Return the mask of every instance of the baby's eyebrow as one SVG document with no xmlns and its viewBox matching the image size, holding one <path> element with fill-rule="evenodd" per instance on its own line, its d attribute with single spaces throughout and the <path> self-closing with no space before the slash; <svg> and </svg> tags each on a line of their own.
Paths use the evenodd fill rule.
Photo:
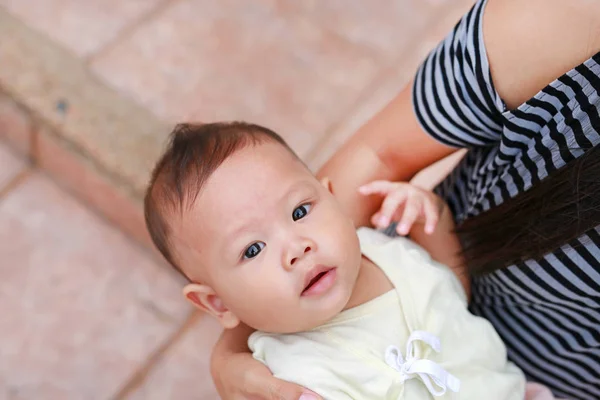
<svg viewBox="0 0 600 400">
<path fill-rule="evenodd" d="M 284 202 L 292 196 L 297 194 L 297 193 L 309 190 L 314 190 L 312 185 L 311 185 L 310 181 L 304 181 L 304 180 L 294 184 L 286 191 L 283 194 L 279 199 L 279 202 Z M 252 227 L 256 225 L 257 221 L 249 221 L 246 223 L 233 228 L 229 231 L 225 233 L 225 242 L 229 246 L 239 235 L 245 231 L 248 231 Z"/>
<path fill-rule="evenodd" d="M 236 239 L 239 235 L 245 231 L 249 230 L 249 228 L 253 224 L 249 222 L 241 225 L 233 229 L 225 234 L 226 242 L 227 244 L 231 244 L 232 241 Z"/>
<path fill-rule="evenodd" d="M 313 186 L 311 185 L 309 181 L 303 181 L 305 180 L 298 182 L 290 187 L 290 189 L 282 196 L 282 200 L 288 198 L 296 193 L 308 190 L 313 190 Z"/>
</svg>

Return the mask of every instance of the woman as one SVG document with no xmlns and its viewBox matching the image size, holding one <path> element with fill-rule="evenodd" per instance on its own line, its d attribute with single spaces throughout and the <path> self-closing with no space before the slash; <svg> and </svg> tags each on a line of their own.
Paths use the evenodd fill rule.
<svg viewBox="0 0 600 400">
<path fill-rule="evenodd" d="M 379 206 L 377 199 L 359 197 L 355 188 L 374 179 L 409 180 L 422 169 L 461 148 L 469 148 L 468 154 L 436 190 L 447 200 L 455 216 L 472 276 L 472 312 L 490 320 L 506 343 L 510 359 L 523 369 L 529 379 L 549 386 L 557 397 L 580 399 L 600 399 L 600 29 L 600 2 L 589 0 L 529 0 L 480 0 L 438 47 L 427 58 L 411 84 L 346 143 L 318 174 L 334 181 L 336 193 L 358 225 L 365 225 Z M 224 334 L 213 352 L 212 373 L 222 398 L 292 399 L 311 398 L 303 388 L 274 379 L 266 368 L 252 359 L 245 344 L 250 330 L 242 328 Z"/>
</svg>

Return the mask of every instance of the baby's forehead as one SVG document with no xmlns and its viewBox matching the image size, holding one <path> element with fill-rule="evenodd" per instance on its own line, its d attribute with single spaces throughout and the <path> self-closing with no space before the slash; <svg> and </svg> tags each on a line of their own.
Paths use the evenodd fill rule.
<svg viewBox="0 0 600 400">
<path fill-rule="evenodd" d="M 311 174 L 298 179 L 284 179 L 265 183 L 259 176 L 255 181 L 240 179 L 230 180 L 221 180 L 209 182 L 196 199 L 195 203 L 183 217 L 182 222 L 196 232 L 201 231 L 203 236 L 214 242 L 222 241 L 240 226 L 261 226 L 270 222 L 283 212 L 288 212 L 301 201 L 317 195 L 319 186 L 318 182 Z"/>
<path fill-rule="evenodd" d="M 190 230 L 207 232 L 211 239 L 218 240 L 222 232 L 249 218 L 260 221 L 269 219 L 274 208 L 299 192 L 312 190 L 319 185 L 313 174 L 300 162 L 282 146 L 274 144 L 265 144 L 242 149 L 235 153 L 214 170 L 201 187 L 191 204 L 184 208 L 180 222 Z"/>
<path fill-rule="evenodd" d="M 199 200 L 207 203 L 215 209 L 235 210 L 244 209 L 256 202 L 269 203 L 280 199 L 285 196 L 287 192 L 298 187 L 314 186 L 318 182 L 312 173 L 306 169 L 304 165 L 295 159 L 284 150 L 276 148 L 277 152 L 269 151 L 258 151 L 266 145 L 250 151 L 241 150 L 239 155 L 234 155 L 215 170 L 211 176 L 207 179 L 204 186 L 198 196 Z"/>
</svg>

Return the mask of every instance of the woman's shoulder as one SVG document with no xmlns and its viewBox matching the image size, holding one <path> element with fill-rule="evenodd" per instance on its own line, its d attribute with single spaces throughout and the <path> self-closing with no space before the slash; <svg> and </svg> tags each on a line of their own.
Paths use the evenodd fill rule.
<svg viewBox="0 0 600 400">
<path fill-rule="evenodd" d="M 555 79 L 600 51 L 600 2 L 587 0 L 530 0 L 525 2 L 517 0 L 488 0 L 483 17 L 483 32 L 491 72 L 495 88 L 510 110 L 531 98 Z"/>
</svg>

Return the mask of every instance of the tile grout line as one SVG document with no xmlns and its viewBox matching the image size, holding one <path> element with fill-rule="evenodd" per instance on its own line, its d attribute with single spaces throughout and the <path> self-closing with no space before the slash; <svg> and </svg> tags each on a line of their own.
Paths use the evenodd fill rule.
<svg viewBox="0 0 600 400">
<path fill-rule="evenodd" d="M 94 61 L 109 51 L 122 41 L 132 36 L 135 31 L 142 25 L 151 20 L 173 4 L 182 0 L 163 0 L 163 1 L 130 23 L 122 27 L 112 39 L 108 41 L 102 46 L 95 51 L 86 55 L 83 55 L 81 58 L 85 66 L 89 68 Z"/>
<path fill-rule="evenodd" d="M 129 378 L 127 378 L 121 388 L 119 388 L 116 394 L 110 397 L 111 400 L 124 400 L 142 386 L 155 366 L 160 362 L 165 353 L 181 340 L 181 339 L 201 318 L 205 317 L 205 314 L 196 310 L 192 310 L 180 326 L 176 330 L 173 334 L 168 337 L 164 342 L 145 359 Z"/>
</svg>

